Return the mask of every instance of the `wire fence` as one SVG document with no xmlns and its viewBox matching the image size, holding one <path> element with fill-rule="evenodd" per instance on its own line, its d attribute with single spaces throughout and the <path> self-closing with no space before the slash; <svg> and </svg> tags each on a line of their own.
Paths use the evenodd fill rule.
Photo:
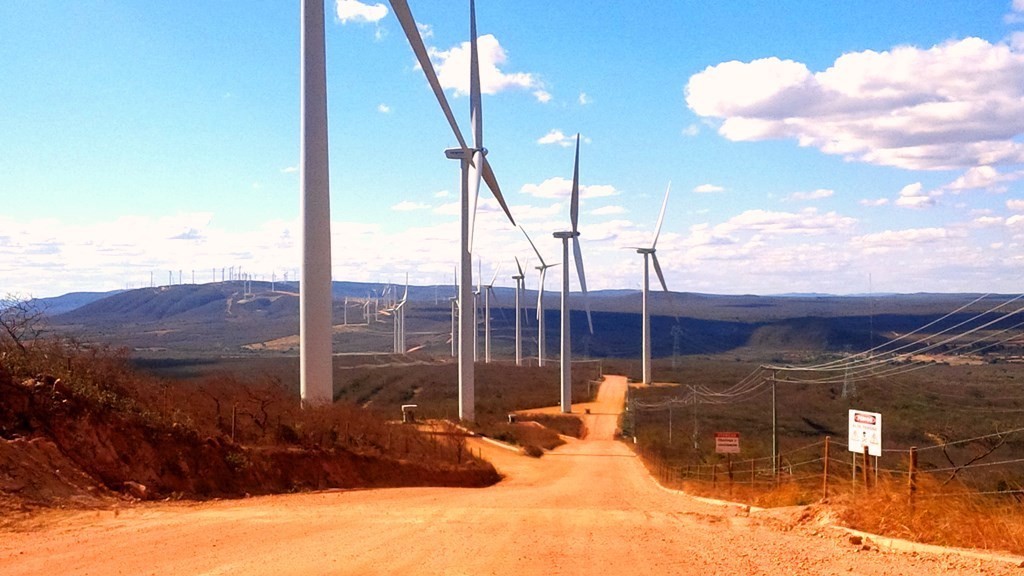
<svg viewBox="0 0 1024 576">
<path fill-rule="evenodd" d="M 999 450 L 1010 436 L 1024 432 L 1024 427 L 1004 432 L 947 442 L 922 448 L 888 449 L 879 458 L 865 452 L 849 452 L 848 445 L 829 437 L 779 453 L 776 457 L 766 456 L 737 459 L 721 454 L 702 462 L 682 462 L 666 455 L 663 451 L 640 445 L 637 450 L 657 478 L 667 486 L 696 488 L 703 492 L 732 494 L 737 488 L 752 492 L 749 499 L 760 500 L 781 489 L 798 494 L 797 501 L 808 502 L 841 494 L 867 493 L 882 485 L 888 490 L 904 490 L 911 503 L 917 498 L 996 498 L 1024 504 L 1024 457 L 998 457 Z M 951 448 L 987 441 L 997 441 L 987 449 L 958 464 L 947 451 Z M 938 465 L 936 459 L 922 463 L 921 454 L 939 450 L 946 459 L 947 465 Z"/>
</svg>

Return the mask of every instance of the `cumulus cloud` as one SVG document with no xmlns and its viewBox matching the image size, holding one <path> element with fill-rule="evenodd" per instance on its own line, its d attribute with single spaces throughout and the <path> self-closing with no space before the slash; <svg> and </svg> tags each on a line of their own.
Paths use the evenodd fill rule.
<svg viewBox="0 0 1024 576">
<path fill-rule="evenodd" d="M 834 195 L 834 191 L 830 189 L 818 189 L 808 192 L 796 192 L 788 196 L 786 200 L 795 201 L 810 201 L 828 198 Z"/>
<path fill-rule="evenodd" d="M 908 185 L 901 189 L 898 197 L 895 202 L 895 205 L 902 207 L 919 209 L 929 207 L 935 205 L 935 200 L 929 195 L 922 192 L 924 186 L 919 182 Z"/>
<path fill-rule="evenodd" d="M 593 102 L 590 96 L 584 92 L 580 92 L 578 99 L 578 104 L 585 106 Z"/>
<path fill-rule="evenodd" d="M 377 106 L 378 113 L 379 112 L 385 114 L 390 113 L 391 111 L 391 107 L 386 104 L 382 103 Z"/>
<path fill-rule="evenodd" d="M 703 194 L 708 193 L 717 193 L 726 191 L 724 187 L 707 183 L 708 184 L 697 185 L 693 190 L 694 193 L 699 193 Z"/>
<path fill-rule="evenodd" d="M 859 202 L 860 205 L 868 207 L 877 207 L 884 206 L 890 203 L 888 198 L 879 198 L 877 199 L 861 199 Z"/>
<path fill-rule="evenodd" d="M 684 91 L 687 104 L 697 115 L 720 120 L 718 132 L 730 141 L 792 139 L 801 145 L 860 162 L 914 169 L 951 169 L 1024 162 L 1024 144 L 1016 140 L 1024 131 L 1024 55 L 1001 43 L 993 44 L 978 38 L 966 38 L 925 49 L 903 45 L 884 52 L 866 51 L 843 54 L 828 69 L 814 73 L 803 63 L 771 57 L 747 62 L 732 61 L 711 66 L 691 77 Z"/>
<path fill-rule="evenodd" d="M 599 216 L 612 215 L 616 215 L 625 213 L 628 211 L 622 206 L 612 205 L 598 208 L 591 211 L 591 214 Z"/>
<path fill-rule="evenodd" d="M 554 129 L 537 140 L 537 143 L 543 145 L 556 144 L 563 147 L 569 147 L 575 144 L 575 135 L 566 135 L 560 130 Z"/>
<path fill-rule="evenodd" d="M 860 248 L 870 253 L 881 253 L 899 249 L 904 250 L 911 247 L 941 243 L 955 237 L 962 237 L 963 233 L 956 233 L 943 228 L 917 228 L 918 229 L 890 230 L 860 236 L 852 240 L 852 245 Z"/>
<path fill-rule="evenodd" d="M 537 198 L 570 198 L 573 180 L 561 177 L 552 177 L 539 184 L 526 184 L 521 188 L 521 192 Z M 619 195 L 619 191 L 611 185 L 586 185 L 580 184 L 580 199 L 587 199 Z"/>
<path fill-rule="evenodd" d="M 395 211 L 404 212 L 424 210 L 431 208 L 429 204 L 413 202 L 414 201 L 403 201 L 391 206 L 391 210 Z"/>
<path fill-rule="evenodd" d="M 478 37 L 478 49 L 481 91 L 484 94 L 494 94 L 511 89 L 529 90 L 539 102 L 548 102 L 551 97 L 544 89 L 543 83 L 532 73 L 518 72 L 505 73 L 499 68 L 507 63 L 507 54 L 495 36 L 489 34 Z M 429 48 L 440 83 L 445 88 L 453 89 L 456 95 L 468 95 L 470 90 L 469 81 L 470 44 L 468 41 L 448 50 L 440 50 L 436 48 Z"/>
<path fill-rule="evenodd" d="M 700 132 L 700 128 L 698 124 L 692 123 L 683 129 L 682 132 L 684 136 L 692 137 L 697 136 Z"/>
<path fill-rule="evenodd" d="M 999 192 L 1006 191 L 1005 183 L 1017 180 L 1024 174 L 1020 172 L 1001 173 L 992 166 L 977 166 L 969 169 L 957 179 L 942 188 L 955 192 L 970 190 L 986 190 Z"/>
<path fill-rule="evenodd" d="M 341 23 L 353 22 L 372 23 L 378 22 L 387 16 L 388 10 L 386 6 L 380 3 L 372 4 L 363 3 L 357 0 L 336 0 L 336 14 Z"/>
<path fill-rule="evenodd" d="M 1006 201 L 1006 205 L 1009 210 L 1014 211 L 1019 211 L 1024 212 L 1024 200 L 1016 199 L 1011 199 Z"/>
</svg>

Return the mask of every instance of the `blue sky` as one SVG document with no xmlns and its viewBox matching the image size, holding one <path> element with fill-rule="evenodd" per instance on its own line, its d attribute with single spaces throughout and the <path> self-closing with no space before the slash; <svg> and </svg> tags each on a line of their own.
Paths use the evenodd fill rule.
<svg viewBox="0 0 1024 576">
<path fill-rule="evenodd" d="M 666 186 L 673 189 L 658 251 L 671 290 L 719 293 L 1021 291 L 1024 254 L 1024 2 L 771 2 L 556 2 L 479 0 L 477 8 L 483 71 L 485 146 L 512 210 L 549 261 L 560 260 L 560 244 L 550 233 L 566 227 L 574 134 L 581 132 L 581 238 L 590 288 L 637 288 L 642 259 L 627 247 L 648 243 Z M 155 3 L 130 0 L 83 1 L 9 0 L 0 8 L 0 292 L 39 296 L 167 283 L 170 270 L 208 282 L 215 268 L 234 266 L 259 278 L 297 278 L 299 261 L 298 194 L 298 3 L 276 1 Z M 327 29 L 334 277 L 342 280 L 450 282 L 457 252 L 458 165 L 442 155 L 454 141 L 397 22 L 386 4 L 327 1 Z M 409 0 L 462 128 L 469 130 L 465 49 L 469 3 Z M 503 262 L 497 284 L 510 285 L 514 259 L 533 256 L 523 237 L 484 196 L 475 249 L 487 277 Z"/>
</svg>

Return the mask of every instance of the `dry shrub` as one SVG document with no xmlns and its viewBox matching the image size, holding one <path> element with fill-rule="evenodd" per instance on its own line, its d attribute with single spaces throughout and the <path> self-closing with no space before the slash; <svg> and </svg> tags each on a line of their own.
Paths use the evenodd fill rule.
<svg viewBox="0 0 1024 576">
<path fill-rule="evenodd" d="M 848 526 L 866 531 L 935 544 L 1006 551 L 1017 554 L 1024 553 L 1024 524 L 1020 520 L 1024 505 L 1008 495 L 980 495 L 960 484 L 944 485 L 930 476 L 921 475 L 918 481 L 917 497 L 911 502 L 906 480 L 884 480 L 868 491 L 861 489 L 839 513 L 841 521 Z"/>
<path fill-rule="evenodd" d="M 582 420 L 577 416 L 569 414 L 554 414 L 526 413 L 518 415 L 517 420 L 523 422 L 536 422 L 547 428 L 556 432 L 559 434 L 576 438 L 582 438 L 585 433 L 585 426 Z"/>
</svg>

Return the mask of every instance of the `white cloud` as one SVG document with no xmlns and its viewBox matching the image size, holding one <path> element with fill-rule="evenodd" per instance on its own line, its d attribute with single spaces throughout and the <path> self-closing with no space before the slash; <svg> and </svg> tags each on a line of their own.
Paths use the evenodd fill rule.
<svg viewBox="0 0 1024 576">
<path fill-rule="evenodd" d="M 584 92 L 580 92 L 578 98 L 578 103 L 584 106 L 592 103 L 592 99 L 588 94 Z"/>
<path fill-rule="evenodd" d="M 1006 205 L 1009 210 L 1014 211 L 1019 211 L 1024 212 L 1024 200 L 1018 199 L 1011 199 L 1006 201 Z"/>
<path fill-rule="evenodd" d="M 539 198 L 567 198 L 571 195 L 572 185 L 572 180 L 561 177 L 552 177 L 539 184 L 524 184 L 520 192 Z M 580 198 L 585 199 L 614 196 L 620 192 L 610 185 L 586 185 L 580 184 Z"/>
<path fill-rule="evenodd" d="M 907 185 L 899 191 L 899 197 L 895 200 L 895 205 L 908 208 L 923 208 L 935 205 L 935 200 L 927 194 L 922 193 L 923 185 L 919 182 Z"/>
<path fill-rule="evenodd" d="M 885 198 L 879 198 L 874 200 L 870 199 L 861 199 L 859 202 L 860 205 L 870 207 L 877 207 L 884 206 L 889 204 L 889 199 Z"/>
<path fill-rule="evenodd" d="M 386 6 L 380 3 L 374 4 L 368 4 L 355 0 L 336 0 L 336 14 L 338 18 L 343 24 L 349 22 L 355 22 L 374 23 L 378 22 L 388 15 L 388 10 Z"/>
<path fill-rule="evenodd" d="M 963 236 L 942 228 L 917 228 L 919 229 L 887 230 L 882 232 L 864 235 L 853 239 L 852 245 L 863 249 L 871 253 L 878 253 L 896 250 L 905 250 L 912 247 L 919 247 L 923 245 L 932 245 L 944 242 L 953 238 Z"/>
<path fill-rule="evenodd" d="M 612 205 L 598 208 L 591 211 L 591 214 L 599 216 L 612 215 L 616 215 L 625 213 L 628 211 L 622 206 Z"/>
<path fill-rule="evenodd" d="M 693 192 L 698 193 L 715 193 L 724 192 L 726 188 L 708 183 L 707 184 L 697 185 L 693 190 Z"/>
<path fill-rule="evenodd" d="M 521 89 L 530 90 L 538 101 L 543 102 L 550 100 L 550 95 L 544 89 L 543 84 L 533 73 L 516 72 L 506 73 L 498 68 L 507 62 L 507 54 L 495 36 L 489 34 L 478 37 L 478 50 L 481 90 L 482 94 L 494 94 L 511 89 Z M 439 81 L 444 88 L 454 89 L 456 95 L 468 95 L 470 90 L 469 81 L 470 43 L 463 41 L 460 45 L 444 51 L 434 48 L 428 49 L 434 61 Z"/>
<path fill-rule="evenodd" d="M 1013 0 L 1011 4 L 1011 12 L 1004 15 L 1003 19 L 1006 24 L 1015 24 L 1024 22 L 1024 1 L 1020 0 Z"/>
<path fill-rule="evenodd" d="M 403 201 L 391 206 L 391 210 L 396 211 L 403 212 L 425 210 L 431 207 L 429 204 L 413 202 L 414 201 Z"/>
<path fill-rule="evenodd" d="M 298 171 L 298 166 L 289 166 L 284 168 L 283 168 L 279 171 L 282 173 L 288 174 L 293 173 L 297 173 Z"/>
<path fill-rule="evenodd" d="M 826 71 L 811 72 L 804 63 L 770 57 L 745 63 L 733 61 L 711 66 L 690 78 L 685 91 L 688 107 L 701 116 L 720 119 L 719 133 L 730 140 L 794 139 L 799 144 L 856 161 L 914 169 L 956 169 L 1024 161 L 1024 144 L 1016 140 L 1024 131 L 1024 53 L 1013 52 L 1007 44 L 993 44 L 978 38 L 967 38 L 924 49 L 903 45 L 886 52 L 867 51 L 843 54 Z"/>
<path fill-rule="evenodd" d="M 382 103 L 377 106 L 377 108 L 378 112 L 382 113 L 387 114 L 391 112 L 391 107 L 386 104 Z"/>
<path fill-rule="evenodd" d="M 431 25 L 423 23 L 417 23 L 417 27 L 420 34 L 421 38 L 425 40 L 429 38 L 433 37 L 433 30 Z"/>
<path fill-rule="evenodd" d="M 943 190 L 949 190 L 955 193 L 968 190 L 985 190 L 999 193 L 1007 191 L 1006 183 L 1021 179 L 1024 175 L 1023 171 L 1015 171 L 1003 173 L 990 166 L 977 166 L 969 169 L 954 181 L 944 186 Z"/>
<path fill-rule="evenodd" d="M 556 144 L 563 147 L 569 147 L 575 145 L 575 135 L 566 135 L 560 130 L 554 129 L 537 140 L 537 143 L 543 145 L 552 144 Z"/>
<path fill-rule="evenodd" d="M 698 124 L 692 123 L 682 130 L 683 135 L 691 137 L 697 136 L 700 132 L 700 128 Z"/>
<path fill-rule="evenodd" d="M 830 197 L 834 195 L 834 191 L 829 189 L 817 189 L 809 192 L 796 192 L 788 196 L 787 199 L 793 201 L 806 201 L 822 199 Z"/>
<path fill-rule="evenodd" d="M 448 190 L 441 190 L 435 193 L 434 192 L 434 197 L 437 198 L 446 198 L 450 196 L 451 196 L 451 192 Z"/>
</svg>

